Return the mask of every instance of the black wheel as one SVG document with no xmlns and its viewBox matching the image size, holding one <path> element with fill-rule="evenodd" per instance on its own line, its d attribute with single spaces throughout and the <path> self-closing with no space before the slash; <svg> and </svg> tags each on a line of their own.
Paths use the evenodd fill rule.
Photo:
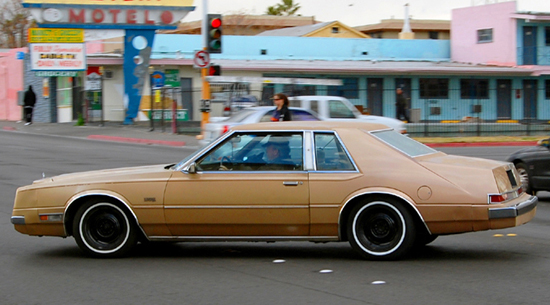
<svg viewBox="0 0 550 305">
<path fill-rule="evenodd" d="M 520 176 L 520 180 L 522 187 L 525 192 L 529 194 L 533 194 L 534 192 L 530 179 L 527 167 L 527 165 L 523 163 L 516 163 L 516 168 Z"/>
<path fill-rule="evenodd" d="M 400 204 L 391 200 L 374 200 L 355 207 L 350 215 L 348 225 L 348 235 L 351 246 L 360 254 L 365 258 L 373 260 L 393 260 L 401 258 L 409 252 L 414 244 L 416 231 L 414 219 L 406 209 Z"/>
<path fill-rule="evenodd" d="M 129 252 L 137 242 L 137 236 L 135 228 L 132 222 L 124 211 L 113 203 L 109 202 L 95 200 L 87 203 L 80 208 L 75 216 L 73 224 L 73 234 L 78 245 L 86 254 L 95 257 L 119 257 L 123 256 Z"/>
</svg>

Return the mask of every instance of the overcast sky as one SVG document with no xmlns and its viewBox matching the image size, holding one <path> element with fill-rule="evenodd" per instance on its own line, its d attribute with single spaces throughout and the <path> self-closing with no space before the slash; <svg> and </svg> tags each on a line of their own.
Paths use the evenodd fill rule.
<svg viewBox="0 0 550 305">
<path fill-rule="evenodd" d="M 450 20 L 452 9 L 471 6 L 473 3 L 477 5 L 488 3 L 503 2 L 507 0 L 293 0 L 301 6 L 297 13 L 303 16 L 314 16 L 317 21 L 340 21 L 349 26 L 355 26 L 378 23 L 383 19 L 397 18 L 401 20 L 404 16 L 404 5 L 409 3 L 409 12 L 413 19 L 435 19 Z M 268 7 L 282 2 L 282 0 L 208 0 L 209 13 L 234 14 L 249 14 L 260 15 L 265 13 Z M 518 11 L 550 12 L 550 0 L 516 0 Z M 201 19 L 203 0 L 194 0 L 195 11 L 190 13 L 184 18 L 183 22 Z"/>
</svg>

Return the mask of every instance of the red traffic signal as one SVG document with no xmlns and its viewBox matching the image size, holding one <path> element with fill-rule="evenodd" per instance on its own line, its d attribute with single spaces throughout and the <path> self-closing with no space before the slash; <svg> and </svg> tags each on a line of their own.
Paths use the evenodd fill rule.
<svg viewBox="0 0 550 305">
<path fill-rule="evenodd" d="M 207 38 L 207 49 L 209 53 L 222 53 L 222 21 L 221 14 L 207 14 L 208 21 Z"/>
<path fill-rule="evenodd" d="M 221 75 L 221 66 L 217 65 L 210 65 L 208 72 L 208 75 L 211 76 L 217 76 Z"/>
</svg>

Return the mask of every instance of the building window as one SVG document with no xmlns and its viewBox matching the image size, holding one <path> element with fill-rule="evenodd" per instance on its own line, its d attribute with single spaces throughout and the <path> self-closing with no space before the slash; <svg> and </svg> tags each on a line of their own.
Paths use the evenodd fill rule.
<svg viewBox="0 0 550 305">
<path fill-rule="evenodd" d="M 489 98 L 489 93 L 488 87 L 489 81 L 486 79 L 460 79 L 461 93 L 461 99 L 485 99 Z"/>
<path fill-rule="evenodd" d="M 439 39 L 439 32 L 435 31 L 429 31 L 429 39 Z"/>
<path fill-rule="evenodd" d="M 358 84 L 358 78 L 345 78 L 341 81 L 343 81 L 343 85 L 341 86 L 328 86 L 328 95 L 346 97 L 344 98 L 352 99 L 356 99 L 359 97 Z"/>
<path fill-rule="evenodd" d="M 493 29 L 482 29 L 477 31 L 477 39 L 478 43 L 485 43 L 492 42 L 493 40 Z"/>
<path fill-rule="evenodd" d="M 545 91 L 546 99 L 550 99 L 550 80 L 545 80 Z"/>
<path fill-rule="evenodd" d="M 433 98 L 437 98 L 444 99 L 448 98 L 449 79 L 427 78 L 419 78 L 420 94 L 420 98 L 424 99 Z"/>
<path fill-rule="evenodd" d="M 383 35 L 383 32 L 371 32 L 373 33 L 369 33 L 370 37 L 374 39 L 381 39 Z"/>
<path fill-rule="evenodd" d="M 332 27 L 332 33 L 336 34 L 339 33 L 339 27 Z"/>
<path fill-rule="evenodd" d="M 550 46 L 550 27 L 545 27 L 545 44 L 546 46 Z"/>
</svg>

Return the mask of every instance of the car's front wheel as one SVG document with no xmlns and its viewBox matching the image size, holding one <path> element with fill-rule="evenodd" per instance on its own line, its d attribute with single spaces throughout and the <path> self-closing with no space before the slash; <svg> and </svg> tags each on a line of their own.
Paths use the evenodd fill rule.
<svg viewBox="0 0 550 305">
<path fill-rule="evenodd" d="M 531 195 L 534 191 L 530 182 L 530 179 L 527 167 L 527 165 L 523 163 L 516 163 L 516 168 L 519 174 L 522 187 L 525 192 Z"/>
<path fill-rule="evenodd" d="M 374 200 L 355 207 L 350 214 L 348 221 L 348 235 L 351 246 L 365 258 L 373 260 L 393 260 L 401 258 L 409 252 L 414 244 L 416 231 L 414 219 L 406 209 L 400 203 L 393 200 Z"/>
<path fill-rule="evenodd" d="M 135 226 L 132 221 L 122 209 L 113 203 L 100 200 L 94 200 L 86 203 L 78 210 L 73 223 L 73 234 L 78 245 L 86 254 L 95 257 L 119 257 L 123 256 L 129 252 L 137 242 L 137 236 Z"/>
</svg>

